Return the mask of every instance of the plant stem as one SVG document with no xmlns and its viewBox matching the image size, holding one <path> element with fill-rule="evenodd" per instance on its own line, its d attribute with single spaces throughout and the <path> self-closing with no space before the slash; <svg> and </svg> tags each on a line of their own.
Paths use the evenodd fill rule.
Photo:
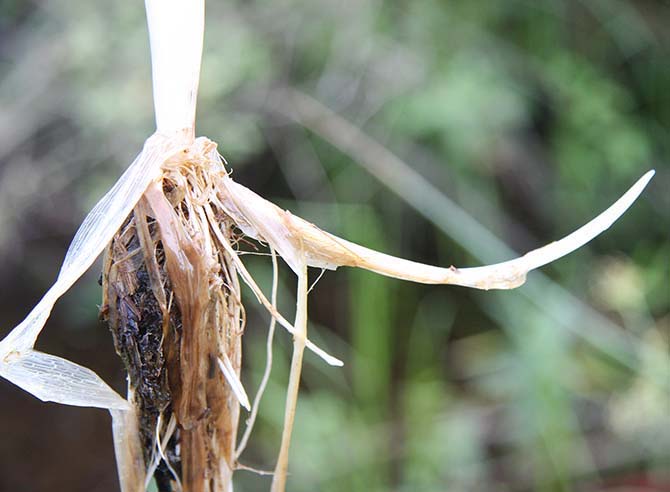
<svg viewBox="0 0 670 492">
<path fill-rule="evenodd" d="M 194 135 L 196 104 L 200 73 L 204 32 L 204 0 L 145 0 L 151 48 L 153 89 L 157 131 L 166 135 L 171 135 L 185 131 L 188 140 L 192 142 Z"/>
<path fill-rule="evenodd" d="M 273 492 L 281 492 L 285 490 L 288 466 L 289 449 L 298 398 L 303 356 L 307 331 L 307 301 L 308 285 L 307 268 L 305 264 L 298 277 L 297 298 L 296 308 L 294 344 L 286 399 L 284 424 L 280 451 L 275 469 L 271 490 Z"/>
</svg>

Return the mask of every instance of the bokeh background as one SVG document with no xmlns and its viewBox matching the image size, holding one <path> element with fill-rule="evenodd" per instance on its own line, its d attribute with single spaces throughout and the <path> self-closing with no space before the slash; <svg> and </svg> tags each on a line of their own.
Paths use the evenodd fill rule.
<svg viewBox="0 0 670 492">
<path fill-rule="evenodd" d="M 311 338 L 345 361 L 345 368 L 330 368 L 308 353 L 293 445 L 290 491 L 670 491 L 670 299 L 668 271 L 670 252 L 670 2 L 646 0 L 381 1 L 283 0 L 264 2 L 209 0 L 197 130 L 218 142 L 238 181 L 328 230 L 377 249 L 424 262 L 464 266 L 500 261 L 563 236 L 605 208 L 650 167 L 658 173 L 639 201 L 612 229 L 583 249 L 531 275 L 525 287 L 513 292 L 480 292 L 455 287 L 414 285 L 348 269 L 326 273 L 311 291 Z M 149 49 L 142 1 L 2 0 L 0 12 L 0 335 L 19 322 L 54 280 L 68 244 L 82 218 L 121 173 L 153 130 Z M 117 491 L 109 417 L 105 411 L 44 404 L 0 379 L 0 491 Z M 97 320 L 99 264 L 59 302 L 37 346 L 93 368 L 118 391 L 124 392 L 124 376 L 107 328 Z M 274 374 L 243 464 L 271 470 L 279 443 L 290 343 L 287 333 L 277 332 Z M 262 373 L 268 319 L 248 291 L 243 382 L 253 394 Z M 269 478 L 241 470 L 236 477 L 237 491 L 269 490 Z M 291 317 L 295 280 L 284 266 L 280 281 L 280 306 Z M 248 266 L 268 290 L 272 271 L 267 256 L 246 256 Z"/>
</svg>

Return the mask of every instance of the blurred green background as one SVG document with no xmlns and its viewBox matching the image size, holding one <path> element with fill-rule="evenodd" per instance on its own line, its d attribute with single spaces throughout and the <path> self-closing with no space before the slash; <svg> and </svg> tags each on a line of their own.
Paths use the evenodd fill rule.
<svg viewBox="0 0 670 492">
<path fill-rule="evenodd" d="M 670 3 L 666 1 L 569 0 L 389 1 L 276 0 L 263 2 L 209 0 L 197 132 L 218 142 L 238 181 L 331 232 L 390 253 L 433 264 L 467 266 L 509 259 L 513 251 L 526 251 L 563 236 L 605 208 L 650 167 L 658 173 L 641 198 L 615 226 L 586 247 L 535 274 L 516 292 L 483 292 L 454 287 L 413 285 L 350 269 L 326 273 L 310 293 L 311 338 L 345 361 L 345 368 L 330 368 L 308 353 L 291 457 L 290 491 L 670 491 L 670 236 Z M 3 0 L 0 4 L 0 306 L 3 335 L 23 318 L 55 278 L 67 245 L 83 217 L 129 163 L 153 129 L 149 50 L 142 2 Z M 0 491 L 117 491 L 109 419 L 105 411 L 44 404 L 3 380 L 0 384 Z M 106 327 L 97 321 L 98 265 L 60 301 L 37 346 L 95 369 L 121 393 L 125 378 Z M 256 469 L 271 469 L 278 450 L 290 345 L 288 334 L 277 331 L 274 373 L 250 445 L 241 462 Z M 340 144 L 317 135 L 317 127 L 337 117 L 325 112 L 301 125 L 295 120 L 305 96 L 317 100 L 362 133 L 339 137 L 369 147 L 365 134 L 406 163 L 402 175 L 378 152 L 375 169 L 367 169 Z M 243 382 L 253 394 L 263 368 L 267 318 L 248 291 Z M 241 470 L 236 476 L 236 491 L 269 490 L 269 479 Z M 296 279 L 283 267 L 279 306 L 291 317 Z M 267 257 L 245 256 L 245 261 L 268 291 L 272 272 Z"/>
</svg>

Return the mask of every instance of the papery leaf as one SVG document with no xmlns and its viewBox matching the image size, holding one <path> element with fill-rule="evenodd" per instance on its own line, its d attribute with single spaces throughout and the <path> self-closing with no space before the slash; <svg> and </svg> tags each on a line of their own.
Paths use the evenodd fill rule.
<svg viewBox="0 0 670 492">
<path fill-rule="evenodd" d="M 33 350 L 29 350 L 21 354 L 13 353 L 8 354 L 0 366 L 0 375 L 41 400 L 76 406 L 105 408 L 110 409 L 125 409 L 130 408 L 128 402 L 105 383 L 99 376 L 89 369 L 59 357 Z"/>
<path fill-rule="evenodd" d="M 222 180 L 221 202 L 227 212 L 247 234 L 267 242 L 274 247 L 297 274 L 303 261 L 313 267 L 334 269 L 340 266 L 359 267 L 392 277 L 426 284 L 451 284 L 481 289 L 512 289 L 524 284 L 528 272 L 547 264 L 575 250 L 591 240 L 611 226 L 634 202 L 654 175 L 654 171 L 649 171 L 634 184 L 620 199 L 593 220 L 561 240 L 532 251 L 516 259 L 492 265 L 471 268 L 437 267 L 399 258 L 372 250 L 327 233 L 316 226 L 280 208 L 226 176 Z"/>
<path fill-rule="evenodd" d="M 156 134 L 147 140 L 142 151 L 111 189 L 96 205 L 83 221 L 70 246 L 56 281 L 25 319 L 0 342 L 0 374 L 40 399 L 80 406 L 88 406 L 108 408 L 124 408 L 127 404 L 124 399 L 110 389 L 94 372 L 61 358 L 32 350 L 36 340 L 48 318 L 55 303 L 83 274 L 92 264 L 112 238 L 141 197 L 150 182 L 160 176 L 161 165 L 183 146 L 183 141 L 177 138 L 172 139 Z"/>
<path fill-rule="evenodd" d="M 123 223 L 144 192 L 150 182 L 160 176 L 160 165 L 179 149 L 178 144 L 157 133 L 147 140 L 143 150 L 112 188 L 96 205 L 83 221 L 69 248 L 56 281 L 40 301 L 29 314 L 0 344 L 0 356 L 13 350 L 20 352 L 33 346 L 55 303 L 86 271 L 100 254 Z"/>
</svg>

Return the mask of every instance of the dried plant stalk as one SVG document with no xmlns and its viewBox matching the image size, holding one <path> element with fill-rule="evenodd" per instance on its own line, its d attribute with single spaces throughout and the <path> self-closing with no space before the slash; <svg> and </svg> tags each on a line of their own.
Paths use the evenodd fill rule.
<svg viewBox="0 0 670 492">
<path fill-rule="evenodd" d="M 298 397 L 302 367 L 302 363 L 307 333 L 307 317 L 308 278 L 307 267 L 305 264 L 298 277 L 297 297 L 295 321 L 297 332 L 294 336 L 293 345 L 293 352 L 291 363 L 285 408 L 284 423 L 281 444 L 271 488 L 271 492 L 281 492 L 285 491 L 288 469 L 289 451 Z"/>
<path fill-rule="evenodd" d="M 237 275 L 230 256 L 219 241 L 234 242 L 233 223 L 224 212 L 215 208 L 215 223 L 211 222 L 204 210 L 205 203 L 212 208 L 210 196 L 216 194 L 211 177 L 225 170 L 207 159 L 212 145 L 201 139 L 200 144 L 164 163 L 162 179 L 151 185 L 108 248 L 103 273 L 103 313 L 114 336 L 115 346 L 128 371 L 129 385 L 128 399 L 134 408 L 142 454 L 137 475 L 153 475 L 160 491 L 218 492 L 229 489 L 235 462 L 235 448 L 239 414 L 239 386 L 235 392 L 241 363 L 241 339 L 244 323 Z M 175 418 L 176 430 L 167 437 L 168 423 Z M 219 367 L 231 365 L 233 375 L 227 374 L 230 383 L 226 383 L 226 373 Z M 217 229 L 216 239 L 212 237 L 212 227 Z"/>
<path fill-rule="evenodd" d="M 343 364 L 306 339 L 306 267 L 335 269 L 340 266 L 357 267 L 416 282 L 455 284 L 478 288 L 515 288 L 523 283 L 528 272 L 574 250 L 609 227 L 634 202 L 654 174 L 647 173 L 613 205 L 589 223 L 563 239 L 513 260 L 479 268 L 439 268 L 389 256 L 338 238 L 266 200 L 229 178 L 214 144 L 203 136 L 192 142 L 155 136 L 149 139 L 142 154 L 90 214 L 75 237 L 56 283 L 29 315 L 0 344 L 0 374 L 43 400 L 111 409 L 122 491 L 135 492 L 142 477 L 155 475 L 163 490 L 208 491 L 229 491 L 235 463 L 234 445 L 240 404 L 248 407 L 248 399 L 239 380 L 243 312 L 239 296 L 238 274 L 276 320 L 294 336 L 294 355 L 286 404 L 285 429 L 272 488 L 278 492 L 285 486 L 290 438 L 295 412 L 302 350 L 307 347 L 333 366 Z M 34 342 L 56 300 L 92 262 L 110 239 L 105 270 L 105 315 L 109 318 L 119 351 L 130 372 L 129 401 L 122 399 L 91 371 L 66 360 L 33 350 Z M 255 283 L 233 247 L 236 229 L 276 250 L 299 277 L 298 305 L 295 327 L 283 317 Z M 114 213 L 108 218 L 103 213 L 108 203 Z M 135 192 L 145 182 L 143 195 Z"/>
<path fill-rule="evenodd" d="M 123 492 L 142 492 L 153 476 L 161 492 L 224 492 L 232 490 L 232 476 L 251 429 L 246 430 L 237 453 L 235 449 L 240 405 L 249 408 L 249 400 L 239 379 L 244 315 L 240 297 L 240 279 L 246 283 L 274 320 L 294 336 L 294 349 L 285 408 L 284 430 L 272 487 L 273 492 L 285 490 L 291 434 L 295 416 L 304 348 L 311 350 L 333 366 L 343 364 L 307 340 L 307 267 L 334 269 L 343 266 L 363 268 L 391 277 L 430 284 L 453 284 L 482 289 L 512 289 L 524 283 L 527 273 L 571 252 L 611 226 L 637 198 L 654 174 L 651 170 L 606 211 L 565 238 L 510 261 L 476 268 L 436 267 L 386 255 L 336 237 L 268 201 L 230 178 L 213 142 L 203 137 L 194 140 L 194 122 L 204 23 L 204 0 L 146 0 L 151 40 L 157 131 L 121 178 L 85 218 L 70 247 L 56 281 L 26 318 L 0 342 L 0 375 L 44 401 L 109 409 L 112 417 L 119 476 Z M 105 249 L 102 316 L 108 320 L 118 352 L 128 371 L 128 400 L 122 398 L 89 369 L 33 348 L 54 304 L 92 264 Z M 270 302 L 244 266 L 234 246 L 242 233 L 267 245 L 279 254 L 299 278 L 295 324 L 290 323 L 276 308 L 276 284 Z M 331 117 L 331 128 L 321 127 L 320 133 L 348 136 L 337 143 L 362 159 L 376 159 L 377 152 L 360 152 L 355 135 Z M 302 102 L 302 109 L 311 114 L 316 106 Z M 251 422 L 259 405 L 256 397 Z M 260 392 L 268 379 L 266 369 Z"/>
</svg>

